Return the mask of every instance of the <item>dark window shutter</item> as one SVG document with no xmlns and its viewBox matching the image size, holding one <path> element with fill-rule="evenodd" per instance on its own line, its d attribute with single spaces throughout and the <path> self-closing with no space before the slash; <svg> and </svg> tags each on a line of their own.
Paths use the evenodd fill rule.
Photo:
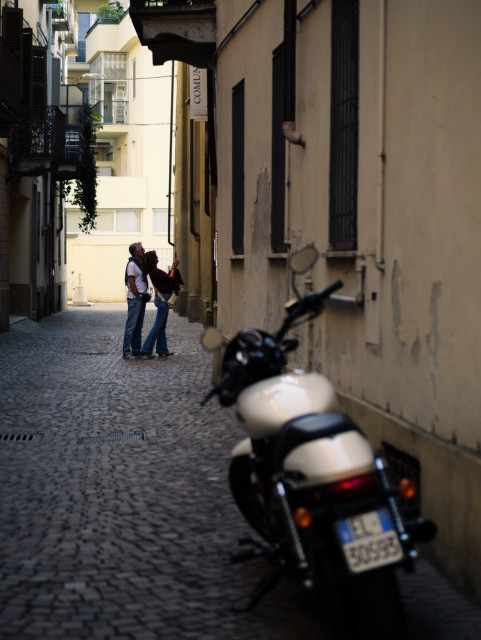
<svg viewBox="0 0 481 640">
<path fill-rule="evenodd" d="M 242 254 L 244 250 L 244 138 L 245 116 L 245 97 L 244 80 L 233 88 L 232 101 L 232 248 L 235 254 Z"/>
<path fill-rule="evenodd" d="M 271 167 L 272 181 L 271 204 L 271 245 L 274 252 L 282 252 L 286 250 L 285 237 L 285 138 L 281 128 L 284 121 L 284 92 L 285 82 L 284 78 L 285 62 L 285 49 L 282 45 L 275 50 L 273 55 L 272 98 L 272 130 Z"/>
<path fill-rule="evenodd" d="M 329 241 L 339 249 L 357 249 L 357 190 L 358 168 L 359 114 L 359 0 L 333 0 L 332 6 L 331 73 L 331 148 L 329 174 Z"/>
<path fill-rule="evenodd" d="M 61 62 L 60 58 L 56 57 L 52 57 L 52 75 L 51 79 L 52 99 L 52 104 L 60 108 L 60 95 L 61 73 Z"/>
<path fill-rule="evenodd" d="M 22 97 L 21 101 L 22 105 L 27 106 L 32 104 L 33 67 L 33 53 L 32 28 L 23 29 L 23 48 L 22 77 Z"/>
<path fill-rule="evenodd" d="M 8 7 L 3 7 L 2 16 L 2 36 L 12 50 L 17 56 L 21 57 L 22 45 L 23 15 L 23 9 Z"/>
<path fill-rule="evenodd" d="M 47 47 L 35 46 L 35 44 L 32 48 L 33 57 L 32 55 L 33 80 L 32 85 L 32 105 L 37 106 L 46 106 L 47 102 Z"/>
<path fill-rule="evenodd" d="M 357 249 L 357 206 L 358 184 L 359 86 L 359 0 L 333 0 L 332 12 L 331 111 L 330 171 L 329 224 L 329 240 L 339 249 Z"/>
</svg>

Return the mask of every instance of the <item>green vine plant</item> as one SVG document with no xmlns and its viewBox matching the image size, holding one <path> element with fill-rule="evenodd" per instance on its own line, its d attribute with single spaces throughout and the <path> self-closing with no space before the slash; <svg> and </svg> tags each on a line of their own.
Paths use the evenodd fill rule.
<svg viewBox="0 0 481 640">
<path fill-rule="evenodd" d="M 65 181 L 63 195 L 68 203 L 79 207 L 81 211 L 84 215 L 78 226 L 82 233 L 89 234 L 92 230 L 96 228 L 97 208 L 97 191 L 98 181 L 97 168 L 93 148 L 96 138 L 97 131 L 102 127 L 101 121 L 101 116 L 95 112 L 90 104 L 86 103 L 84 107 L 84 127 L 85 149 L 81 167 L 81 176 L 75 180 L 71 180 Z"/>
<path fill-rule="evenodd" d="M 111 19 L 118 19 L 122 17 L 125 12 L 125 10 L 120 1 L 117 1 L 102 5 L 98 8 L 97 12 L 98 18 L 108 20 Z"/>
</svg>

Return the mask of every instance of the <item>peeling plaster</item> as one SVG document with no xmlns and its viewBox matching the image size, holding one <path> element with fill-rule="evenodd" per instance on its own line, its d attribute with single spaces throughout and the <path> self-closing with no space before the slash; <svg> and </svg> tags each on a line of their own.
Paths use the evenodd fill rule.
<svg viewBox="0 0 481 640">
<path fill-rule="evenodd" d="M 257 179 L 256 197 L 251 220 L 251 232 L 252 252 L 265 254 L 266 248 L 270 246 L 270 217 L 269 212 L 270 196 L 269 177 L 267 169 L 265 168 L 259 172 Z"/>
<path fill-rule="evenodd" d="M 411 348 L 411 356 L 415 363 L 418 364 L 421 350 L 421 343 L 419 337 L 420 336 L 417 336 Z"/>
<path fill-rule="evenodd" d="M 437 394 L 438 357 L 439 343 L 439 310 L 438 308 L 441 295 L 442 283 L 440 282 L 435 282 L 432 287 L 430 306 L 431 330 L 426 336 L 426 341 L 428 349 L 428 376 L 432 384 L 435 398 Z"/>
<path fill-rule="evenodd" d="M 402 326 L 401 307 L 401 270 L 398 261 L 395 260 L 392 273 L 391 290 L 392 313 L 394 330 L 396 338 L 400 339 L 400 330 Z"/>
</svg>

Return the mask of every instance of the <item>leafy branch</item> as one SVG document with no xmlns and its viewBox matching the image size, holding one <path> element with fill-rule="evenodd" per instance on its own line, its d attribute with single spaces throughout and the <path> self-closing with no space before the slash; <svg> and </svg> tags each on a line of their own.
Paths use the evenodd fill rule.
<svg viewBox="0 0 481 640">
<path fill-rule="evenodd" d="M 111 2 L 105 5 L 101 5 L 97 10 L 97 14 L 100 19 L 107 19 L 105 20 L 114 19 L 118 19 L 122 17 L 125 12 L 125 9 L 119 1 L 114 1 L 116 2 Z"/>
<path fill-rule="evenodd" d="M 96 133 L 102 127 L 100 115 L 94 111 L 90 104 L 86 103 L 84 107 L 84 127 L 85 149 L 83 159 L 81 166 L 81 174 L 78 179 L 66 181 L 64 188 L 64 196 L 69 203 L 80 208 L 84 215 L 78 226 L 83 233 L 89 234 L 96 227 L 97 209 L 97 189 L 98 183 L 97 168 L 94 153 L 93 146 L 96 140 Z"/>
</svg>

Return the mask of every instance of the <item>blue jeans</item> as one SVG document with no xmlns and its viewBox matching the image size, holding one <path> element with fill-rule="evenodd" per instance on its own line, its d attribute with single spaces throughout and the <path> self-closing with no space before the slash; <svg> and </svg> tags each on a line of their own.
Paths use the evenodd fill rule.
<svg viewBox="0 0 481 640">
<path fill-rule="evenodd" d="M 134 298 L 127 298 L 128 308 L 128 315 L 125 328 L 123 346 L 123 355 L 129 355 L 132 348 L 132 355 L 140 355 L 141 345 L 141 333 L 144 319 L 146 303 L 143 300 Z"/>
<path fill-rule="evenodd" d="M 156 353 L 159 355 L 167 354 L 168 352 L 166 337 L 166 326 L 169 309 L 166 303 L 169 299 L 171 294 L 162 294 L 166 302 L 163 302 L 156 294 L 154 298 L 154 303 L 157 309 L 157 313 L 154 324 L 147 337 L 141 350 L 146 353 L 153 353 L 154 344 L 156 343 Z"/>
</svg>

